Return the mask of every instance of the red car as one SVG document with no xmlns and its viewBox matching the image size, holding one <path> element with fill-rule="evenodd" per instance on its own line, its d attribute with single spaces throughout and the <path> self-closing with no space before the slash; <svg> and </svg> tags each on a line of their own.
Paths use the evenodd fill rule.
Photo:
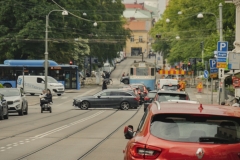
<svg viewBox="0 0 240 160">
<path fill-rule="evenodd" d="M 189 103 L 178 101 L 174 101 L 170 102 L 153 102 L 151 107 L 149 107 L 144 114 L 136 131 L 133 131 L 133 126 L 130 125 L 124 128 L 124 132 L 125 138 L 130 139 L 124 151 L 124 160 L 200 160 L 240 160 L 240 109 L 236 107 L 225 106 L 203 105 L 199 103 Z"/>
</svg>

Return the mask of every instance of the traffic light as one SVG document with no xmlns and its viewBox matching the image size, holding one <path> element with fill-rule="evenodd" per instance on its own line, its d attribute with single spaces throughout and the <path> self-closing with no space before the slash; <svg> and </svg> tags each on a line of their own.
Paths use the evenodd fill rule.
<svg viewBox="0 0 240 160">
<path fill-rule="evenodd" d="M 161 36 L 162 35 L 158 34 L 157 33 L 156 38 L 160 39 L 158 38 L 161 38 Z"/>
<path fill-rule="evenodd" d="M 73 63 L 74 62 L 70 61 L 69 64 L 72 65 Z"/>
</svg>

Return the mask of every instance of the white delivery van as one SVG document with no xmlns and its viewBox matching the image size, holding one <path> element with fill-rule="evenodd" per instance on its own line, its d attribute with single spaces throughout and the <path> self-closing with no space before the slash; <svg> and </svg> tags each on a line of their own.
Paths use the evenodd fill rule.
<svg viewBox="0 0 240 160">
<path fill-rule="evenodd" d="M 37 94 L 41 94 L 43 89 L 45 89 L 45 76 L 24 76 L 24 89 L 25 93 L 29 93 L 32 95 Z M 49 90 L 50 90 L 53 95 L 56 94 L 59 96 L 64 93 L 65 89 L 64 85 L 63 84 L 58 82 L 57 80 L 52 77 L 48 76 L 47 83 L 48 83 L 47 86 Z M 23 76 L 18 76 L 17 84 L 17 88 L 23 89 Z"/>
<path fill-rule="evenodd" d="M 110 63 L 104 63 L 103 67 L 103 71 L 105 71 L 109 73 L 113 72 L 112 71 L 111 68 L 112 70 Z"/>
<path fill-rule="evenodd" d="M 157 82 L 156 86 L 157 84 L 157 89 L 162 89 L 164 85 L 165 86 L 166 84 L 166 86 L 170 86 L 168 85 L 173 86 L 177 86 L 178 84 L 178 80 L 174 79 L 159 79 L 158 78 Z"/>
</svg>

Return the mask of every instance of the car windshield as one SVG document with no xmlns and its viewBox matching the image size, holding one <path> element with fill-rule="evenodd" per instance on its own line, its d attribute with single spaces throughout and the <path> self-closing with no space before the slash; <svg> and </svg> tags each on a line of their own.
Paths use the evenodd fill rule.
<svg viewBox="0 0 240 160">
<path fill-rule="evenodd" d="M 185 94 L 170 93 L 158 93 L 158 99 L 157 100 L 161 102 L 163 101 L 174 100 L 188 100 L 188 96 Z"/>
<path fill-rule="evenodd" d="M 154 98 L 156 94 L 156 92 L 148 92 L 147 96 L 150 98 Z"/>
<path fill-rule="evenodd" d="M 192 115 L 182 114 L 180 115 L 176 114 L 172 115 L 168 114 L 158 114 L 153 117 L 151 124 L 150 130 L 151 134 L 159 138 L 172 141 L 189 142 L 208 143 L 221 144 L 240 143 L 240 117 L 234 117 L 206 115 Z"/>
<path fill-rule="evenodd" d="M 174 91 L 178 89 L 177 85 L 163 85 L 162 89 L 167 90 L 174 90 Z"/>
<path fill-rule="evenodd" d="M 51 77 L 48 77 L 48 83 L 58 83 L 58 81 Z"/>
<path fill-rule="evenodd" d="M 18 96 L 20 95 L 20 94 L 19 90 L 15 89 L 13 89 L 15 90 L 11 89 L 6 90 L 8 89 L 2 89 L 1 88 L 0 93 L 4 95 L 4 97 Z"/>
</svg>

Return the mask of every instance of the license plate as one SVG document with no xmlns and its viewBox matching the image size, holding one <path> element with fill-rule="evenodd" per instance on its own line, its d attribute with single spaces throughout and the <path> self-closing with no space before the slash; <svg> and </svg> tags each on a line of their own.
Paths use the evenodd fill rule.
<svg viewBox="0 0 240 160">
<path fill-rule="evenodd" d="M 58 90 L 63 90 L 63 88 L 59 88 Z"/>
</svg>

